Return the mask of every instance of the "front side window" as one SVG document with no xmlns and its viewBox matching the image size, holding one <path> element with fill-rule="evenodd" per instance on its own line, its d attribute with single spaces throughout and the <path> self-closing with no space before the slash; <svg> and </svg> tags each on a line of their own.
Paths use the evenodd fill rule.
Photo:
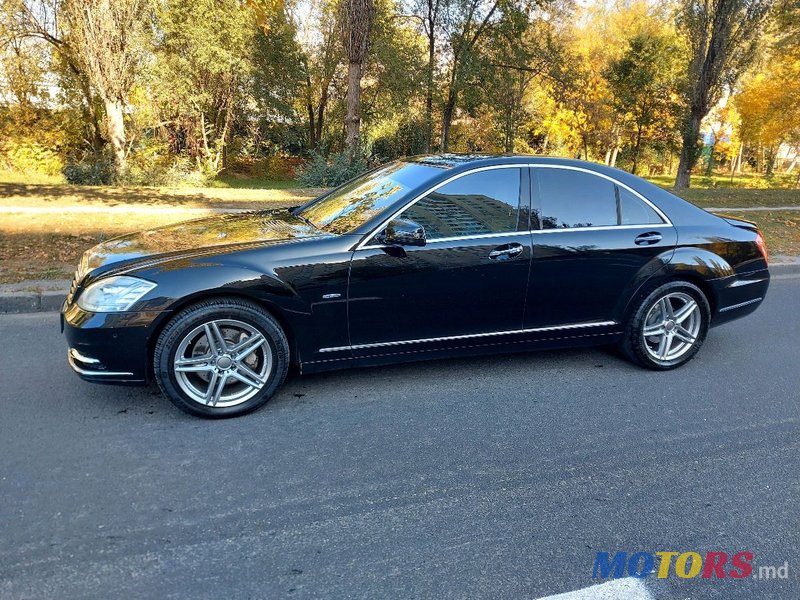
<svg viewBox="0 0 800 600">
<path fill-rule="evenodd" d="M 535 171 L 541 214 L 542 229 L 563 229 L 583 227 L 613 226 L 618 224 L 616 192 L 614 183 L 609 180 L 580 171 L 554 168 L 537 168 Z"/>
<path fill-rule="evenodd" d="M 381 211 L 395 202 L 410 189 L 441 173 L 441 169 L 416 163 L 409 163 L 397 161 L 381 167 L 339 187 L 328 195 L 295 210 L 294 214 L 305 219 L 320 230 L 336 234 L 345 234 L 355 230 Z"/>
<path fill-rule="evenodd" d="M 443 238 L 510 232 L 517 230 L 518 209 L 520 196 L 521 168 L 501 168 L 481 171 L 463 176 L 437 189 L 418 201 L 403 212 L 399 218 L 417 222 L 425 228 L 428 240 Z"/>
</svg>

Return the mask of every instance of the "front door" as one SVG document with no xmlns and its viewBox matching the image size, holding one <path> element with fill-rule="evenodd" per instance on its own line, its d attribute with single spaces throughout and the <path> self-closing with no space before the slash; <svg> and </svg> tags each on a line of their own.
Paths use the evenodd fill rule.
<svg viewBox="0 0 800 600">
<path fill-rule="evenodd" d="M 531 252 L 526 210 L 519 213 L 520 197 L 528 197 L 528 169 L 519 167 L 495 167 L 468 173 L 448 181 L 407 207 L 397 218 L 412 220 L 426 228 L 426 246 L 383 246 L 372 240 L 355 252 L 352 261 L 348 299 L 350 342 L 356 356 L 422 350 L 463 343 L 464 338 L 521 329 Z"/>
</svg>

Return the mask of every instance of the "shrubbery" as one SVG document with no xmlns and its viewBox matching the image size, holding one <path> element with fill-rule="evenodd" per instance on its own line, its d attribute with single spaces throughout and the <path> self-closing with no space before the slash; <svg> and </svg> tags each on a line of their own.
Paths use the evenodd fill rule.
<svg viewBox="0 0 800 600">
<path fill-rule="evenodd" d="M 347 151 L 339 153 L 332 153 L 326 156 L 319 153 L 313 153 L 310 159 L 299 173 L 298 180 L 302 185 L 309 187 L 335 187 L 353 178 L 374 166 L 378 161 L 369 159 L 364 153 L 358 153 L 352 157 Z"/>
<path fill-rule="evenodd" d="M 3 141 L 0 145 L 0 160 L 5 169 L 22 173 L 30 173 L 50 176 L 59 175 L 64 166 L 61 156 L 55 151 L 37 143 L 26 140 L 19 141 L 11 139 Z"/>
<path fill-rule="evenodd" d="M 71 162 L 64 166 L 63 171 L 63 175 L 68 183 L 82 185 L 105 185 L 110 184 L 113 179 L 113 168 L 111 162 L 106 160 L 80 160 L 82 161 Z"/>
</svg>

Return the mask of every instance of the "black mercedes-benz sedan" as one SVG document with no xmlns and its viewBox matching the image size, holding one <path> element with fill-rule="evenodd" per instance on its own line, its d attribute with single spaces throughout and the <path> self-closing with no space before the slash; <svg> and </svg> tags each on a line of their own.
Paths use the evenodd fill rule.
<svg viewBox="0 0 800 600">
<path fill-rule="evenodd" d="M 757 308 L 769 288 L 767 253 L 760 231 L 750 222 L 712 215 L 656 186 L 620 170 L 580 161 L 532 156 L 441 156 L 414 157 L 379 167 L 300 207 L 205 218 L 109 240 L 85 252 L 63 309 L 62 324 L 69 344 L 68 362 L 77 374 L 90 382 L 144 384 L 154 379 L 177 407 L 204 418 L 241 415 L 262 406 L 276 391 L 293 365 L 302 373 L 424 359 L 558 347 L 617 343 L 629 359 L 654 370 L 672 369 L 689 361 L 701 347 L 709 328 L 749 314 Z"/>
</svg>

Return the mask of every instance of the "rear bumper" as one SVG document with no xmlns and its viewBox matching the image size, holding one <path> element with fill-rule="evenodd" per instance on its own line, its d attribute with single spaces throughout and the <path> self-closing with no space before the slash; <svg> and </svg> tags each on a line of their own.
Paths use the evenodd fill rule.
<svg viewBox="0 0 800 600">
<path fill-rule="evenodd" d="M 75 305 L 65 305 L 62 315 L 62 327 L 69 346 L 67 357 L 69 365 L 78 376 L 85 380 L 97 383 L 142 385 L 148 383 L 150 376 L 150 340 L 163 313 L 158 312 L 102 313 L 92 313 L 84 311 Z"/>
<path fill-rule="evenodd" d="M 712 320 L 712 326 L 716 326 L 745 316 L 755 311 L 761 303 L 765 297 L 769 286 L 770 276 L 768 268 L 746 273 L 740 273 L 727 277 L 714 280 L 713 284 L 716 298 L 716 306 Z"/>
</svg>

